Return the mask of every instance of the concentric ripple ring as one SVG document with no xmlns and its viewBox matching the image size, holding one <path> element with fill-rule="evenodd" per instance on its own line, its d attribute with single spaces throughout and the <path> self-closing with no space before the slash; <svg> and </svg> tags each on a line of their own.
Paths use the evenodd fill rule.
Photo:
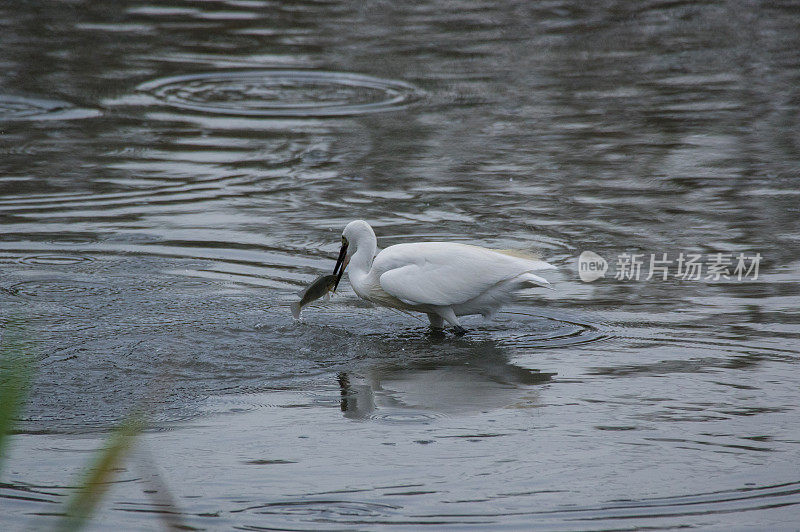
<svg viewBox="0 0 800 532">
<path fill-rule="evenodd" d="M 207 113 L 256 117 L 326 117 L 354 115 L 402 109 L 420 98 L 421 90 L 406 82 L 350 73 L 303 70 L 252 70 L 244 71 L 201 73 L 157 79 L 137 86 L 137 91 L 148 94 L 163 104 L 182 109 Z"/>
</svg>

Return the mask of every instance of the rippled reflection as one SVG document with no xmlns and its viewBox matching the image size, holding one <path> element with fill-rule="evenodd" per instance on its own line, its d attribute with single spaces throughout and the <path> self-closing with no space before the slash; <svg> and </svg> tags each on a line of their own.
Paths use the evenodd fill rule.
<svg viewBox="0 0 800 532">
<path fill-rule="evenodd" d="M 536 393 L 529 386 L 549 382 L 553 375 L 510 363 L 506 352 L 494 342 L 485 341 L 463 345 L 449 345 L 440 351 L 432 350 L 422 342 L 411 341 L 412 347 L 407 348 L 412 354 L 408 360 L 396 360 L 386 359 L 362 369 L 363 376 L 341 371 L 336 378 L 341 390 L 341 409 L 345 417 L 352 419 L 368 419 L 392 423 L 426 423 L 442 415 L 455 415 L 507 407 L 527 408 L 536 406 Z"/>
</svg>

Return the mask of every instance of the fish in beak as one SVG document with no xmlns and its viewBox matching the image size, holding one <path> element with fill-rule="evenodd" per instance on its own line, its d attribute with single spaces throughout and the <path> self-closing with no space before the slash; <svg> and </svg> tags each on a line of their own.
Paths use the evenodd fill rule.
<svg viewBox="0 0 800 532">
<path fill-rule="evenodd" d="M 349 261 L 349 257 L 347 257 L 348 242 L 343 239 L 343 241 L 333 274 L 336 278 L 333 288 L 333 292 L 335 292 L 337 288 L 341 278 Z"/>
</svg>

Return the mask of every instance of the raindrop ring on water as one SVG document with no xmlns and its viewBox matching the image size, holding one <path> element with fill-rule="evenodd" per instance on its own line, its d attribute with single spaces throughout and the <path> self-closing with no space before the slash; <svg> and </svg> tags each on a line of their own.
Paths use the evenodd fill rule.
<svg viewBox="0 0 800 532">
<path fill-rule="evenodd" d="M 110 286 L 83 281 L 75 281 L 67 279 L 46 279 L 34 279 L 20 282 L 8 288 L 6 291 L 18 297 L 41 301 L 54 302 L 79 298 L 107 296 L 115 294 L 116 290 Z"/>
<path fill-rule="evenodd" d="M 144 83 L 137 87 L 138 91 L 147 93 L 160 102 L 175 107 L 194 111 L 230 115 L 265 117 L 321 117 L 355 115 L 401 109 L 420 98 L 420 90 L 409 83 L 358 74 L 320 71 L 286 70 L 257 70 L 248 71 L 204 73 L 163 78 Z"/>
<path fill-rule="evenodd" d="M 92 262 L 91 258 L 85 256 L 69 255 L 45 254 L 47 255 L 42 255 L 28 256 L 20 258 L 19 262 L 24 264 L 41 265 L 68 265 L 77 264 L 83 262 Z"/>
</svg>

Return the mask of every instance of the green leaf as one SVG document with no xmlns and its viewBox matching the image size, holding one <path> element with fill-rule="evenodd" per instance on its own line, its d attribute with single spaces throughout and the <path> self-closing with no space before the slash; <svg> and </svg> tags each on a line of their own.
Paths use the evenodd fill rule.
<svg viewBox="0 0 800 532">
<path fill-rule="evenodd" d="M 140 415 L 133 415 L 128 418 L 118 427 L 111 434 L 107 439 L 103 448 L 95 456 L 92 463 L 84 473 L 83 478 L 77 489 L 67 502 L 63 518 L 58 529 L 64 531 L 76 531 L 83 527 L 96 509 L 108 488 L 112 484 L 114 474 L 120 467 L 137 436 L 144 427 L 144 418 Z"/>
<path fill-rule="evenodd" d="M 2 467 L 6 457 L 9 437 L 22 411 L 25 402 L 32 378 L 34 366 L 34 358 L 30 353 L 30 347 L 21 340 L 21 328 L 13 322 L 6 327 L 0 345 L 0 473 L 2 473 Z"/>
</svg>

